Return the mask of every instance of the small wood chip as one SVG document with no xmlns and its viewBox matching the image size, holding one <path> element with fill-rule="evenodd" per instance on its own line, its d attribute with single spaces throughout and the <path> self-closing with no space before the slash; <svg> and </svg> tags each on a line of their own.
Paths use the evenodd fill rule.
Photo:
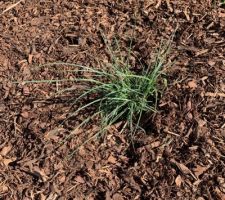
<svg viewBox="0 0 225 200">
<path fill-rule="evenodd" d="M 208 49 L 203 49 L 205 50 L 201 50 L 197 52 L 196 51 L 196 56 L 199 56 L 208 52 Z"/>
<path fill-rule="evenodd" d="M 0 155 L 5 156 L 11 151 L 12 147 L 11 145 L 7 146 L 6 146 L 1 150 Z"/>
<path fill-rule="evenodd" d="M 180 175 L 178 175 L 175 180 L 176 185 L 179 187 L 181 186 L 181 184 L 183 181 Z"/>
<path fill-rule="evenodd" d="M 196 80 L 191 80 L 193 81 L 189 81 L 188 84 L 189 88 L 194 89 L 198 88 L 197 87 L 197 85 Z"/>
<path fill-rule="evenodd" d="M 225 93 L 217 93 L 207 92 L 206 91 L 205 96 L 214 97 L 225 97 Z"/>
</svg>

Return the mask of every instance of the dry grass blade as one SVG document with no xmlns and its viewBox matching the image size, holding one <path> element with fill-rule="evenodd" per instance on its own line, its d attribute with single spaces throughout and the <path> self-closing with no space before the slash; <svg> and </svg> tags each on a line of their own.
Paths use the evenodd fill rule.
<svg viewBox="0 0 225 200">
<path fill-rule="evenodd" d="M 25 0 L 19 0 L 19 1 L 11 5 L 3 11 L 0 15 L 2 15 L 10 10 L 14 8 L 18 5 L 23 1 Z"/>
</svg>

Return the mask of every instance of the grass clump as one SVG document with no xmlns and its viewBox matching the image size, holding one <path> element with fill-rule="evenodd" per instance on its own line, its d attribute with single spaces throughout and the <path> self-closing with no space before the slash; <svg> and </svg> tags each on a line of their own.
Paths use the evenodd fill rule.
<svg viewBox="0 0 225 200">
<path fill-rule="evenodd" d="M 78 71 L 88 73 L 90 78 L 86 79 L 84 78 L 75 80 L 81 82 L 89 82 L 88 86 L 75 101 L 74 104 L 89 96 L 93 96 L 91 101 L 80 107 L 70 116 L 76 115 L 81 111 L 86 109 L 89 107 L 94 107 L 95 111 L 93 116 L 100 115 L 101 129 L 98 133 L 103 133 L 107 128 L 118 121 L 124 121 L 124 127 L 129 128 L 131 134 L 134 134 L 138 128 L 141 128 L 140 124 L 143 114 L 156 111 L 157 103 L 163 87 L 165 88 L 165 81 L 164 84 L 161 77 L 162 69 L 168 50 L 167 46 L 158 52 L 156 59 L 153 66 L 146 69 L 143 68 L 138 74 L 133 70 L 129 64 L 129 60 L 124 61 L 122 57 L 121 58 L 115 57 L 111 50 L 112 62 L 109 66 L 104 66 L 99 70 L 73 64 L 69 65 L 76 67 L 80 67 Z M 81 125 L 85 124 L 88 121 L 84 121 Z"/>
<path fill-rule="evenodd" d="M 159 62 L 150 74 L 149 70 L 144 70 L 138 75 L 134 72 L 130 70 L 129 65 L 119 65 L 113 64 L 112 68 L 108 74 L 104 77 L 107 81 L 101 84 L 94 89 L 97 94 L 99 102 L 97 102 L 97 107 L 96 107 L 101 114 L 101 119 L 103 127 L 106 127 L 114 123 L 119 120 L 126 121 L 127 128 L 128 126 L 132 133 L 138 128 L 140 120 L 143 114 L 149 111 L 156 111 L 157 99 L 160 91 L 158 89 L 158 78 L 160 74 L 161 65 Z"/>
</svg>

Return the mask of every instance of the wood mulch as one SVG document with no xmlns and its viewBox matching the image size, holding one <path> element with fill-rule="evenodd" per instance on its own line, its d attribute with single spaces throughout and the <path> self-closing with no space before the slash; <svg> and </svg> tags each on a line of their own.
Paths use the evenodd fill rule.
<svg viewBox="0 0 225 200">
<path fill-rule="evenodd" d="M 156 0 L 100 0 L 96 1 L 86 0 L 54 0 L 50 1 L 38 0 L 0 1 L 0 200 L 26 200 L 33 199 L 48 200 L 97 199 L 116 200 L 174 199 L 213 200 L 225 200 L 225 57 L 225 4 L 219 1 L 192 0 L 188 1 Z M 72 78 L 68 71 L 59 72 L 56 67 L 52 69 L 45 67 L 37 70 L 37 65 L 60 61 L 85 65 L 92 67 L 99 67 L 98 62 L 109 62 L 109 54 L 100 32 L 104 32 L 106 39 L 112 44 L 115 37 L 121 42 L 121 53 L 125 54 L 133 37 L 131 64 L 138 68 L 139 60 L 146 66 L 150 64 L 162 40 L 166 41 L 175 33 L 167 63 L 164 65 L 168 81 L 168 87 L 158 105 L 158 112 L 149 118 L 145 134 L 138 133 L 131 144 L 126 134 L 122 134 L 116 125 L 110 129 L 104 141 L 94 140 L 82 146 L 72 158 L 65 159 L 77 145 L 86 139 L 97 125 L 93 122 L 88 129 L 76 131 L 72 138 L 59 147 L 59 143 L 66 137 L 81 119 L 72 118 L 62 125 L 62 121 L 71 113 L 67 95 L 52 99 L 54 92 L 69 86 L 61 83 L 43 83 L 23 84 L 24 80 Z"/>
</svg>

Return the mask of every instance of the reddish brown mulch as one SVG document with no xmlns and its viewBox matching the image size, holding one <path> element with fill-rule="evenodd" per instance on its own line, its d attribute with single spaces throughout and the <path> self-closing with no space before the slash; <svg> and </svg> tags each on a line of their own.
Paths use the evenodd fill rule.
<svg viewBox="0 0 225 200">
<path fill-rule="evenodd" d="M 42 200 L 101 199 L 113 200 L 132 199 L 189 199 L 206 200 L 225 199 L 225 53 L 225 6 L 218 1 L 174 1 L 166 0 L 120 1 L 58 0 L 50 1 L 36 0 L 15 2 L 17 1 L 0 1 L 0 140 L 0 199 L 38 199 Z M 131 37 L 134 37 L 132 49 L 136 57 L 132 57 L 134 66 L 138 64 L 137 57 L 147 66 L 162 40 L 168 40 L 177 28 L 166 67 L 172 64 L 166 71 L 168 78 L 168 88 L 159 104 L 158 111 L 149 121 L 146 135 L 139 133 L 131 145 L 127 137 L 114 127 L 109 131 L 104 142 L 98 140 L 87 143 L 69 160 L 64 159 L 87 135 L 87 130 L 75 133 L 74 137 L 59 148 L 55 148 L 76 124 L 77 119 L 71 119 L 64 125 L 60 125 L 69 113 L 70 106 L 65 96 L 57 99 L 50 98 L 52 93 L 64 86 L 53 84 L 23 84 L 22 80 L 62 78 L 62 74 L 46 68 L 33 72 L 34 66 L 46 63 L 61 61 L 98 67 L 97 60 L 106 62 L 110 58 L 101 36 L 100 29 L 104 32 L 108 41 L 112 41 L 115 36 L 122 42 L 122 52 L 128 49 Z M 63 77 L 69 78 L 71 74 L 65 73 Z M 96 125 L 92 124 L 89 132 Z M 52 133 L 59 127 L 59 132 Z"/>
</svg>

